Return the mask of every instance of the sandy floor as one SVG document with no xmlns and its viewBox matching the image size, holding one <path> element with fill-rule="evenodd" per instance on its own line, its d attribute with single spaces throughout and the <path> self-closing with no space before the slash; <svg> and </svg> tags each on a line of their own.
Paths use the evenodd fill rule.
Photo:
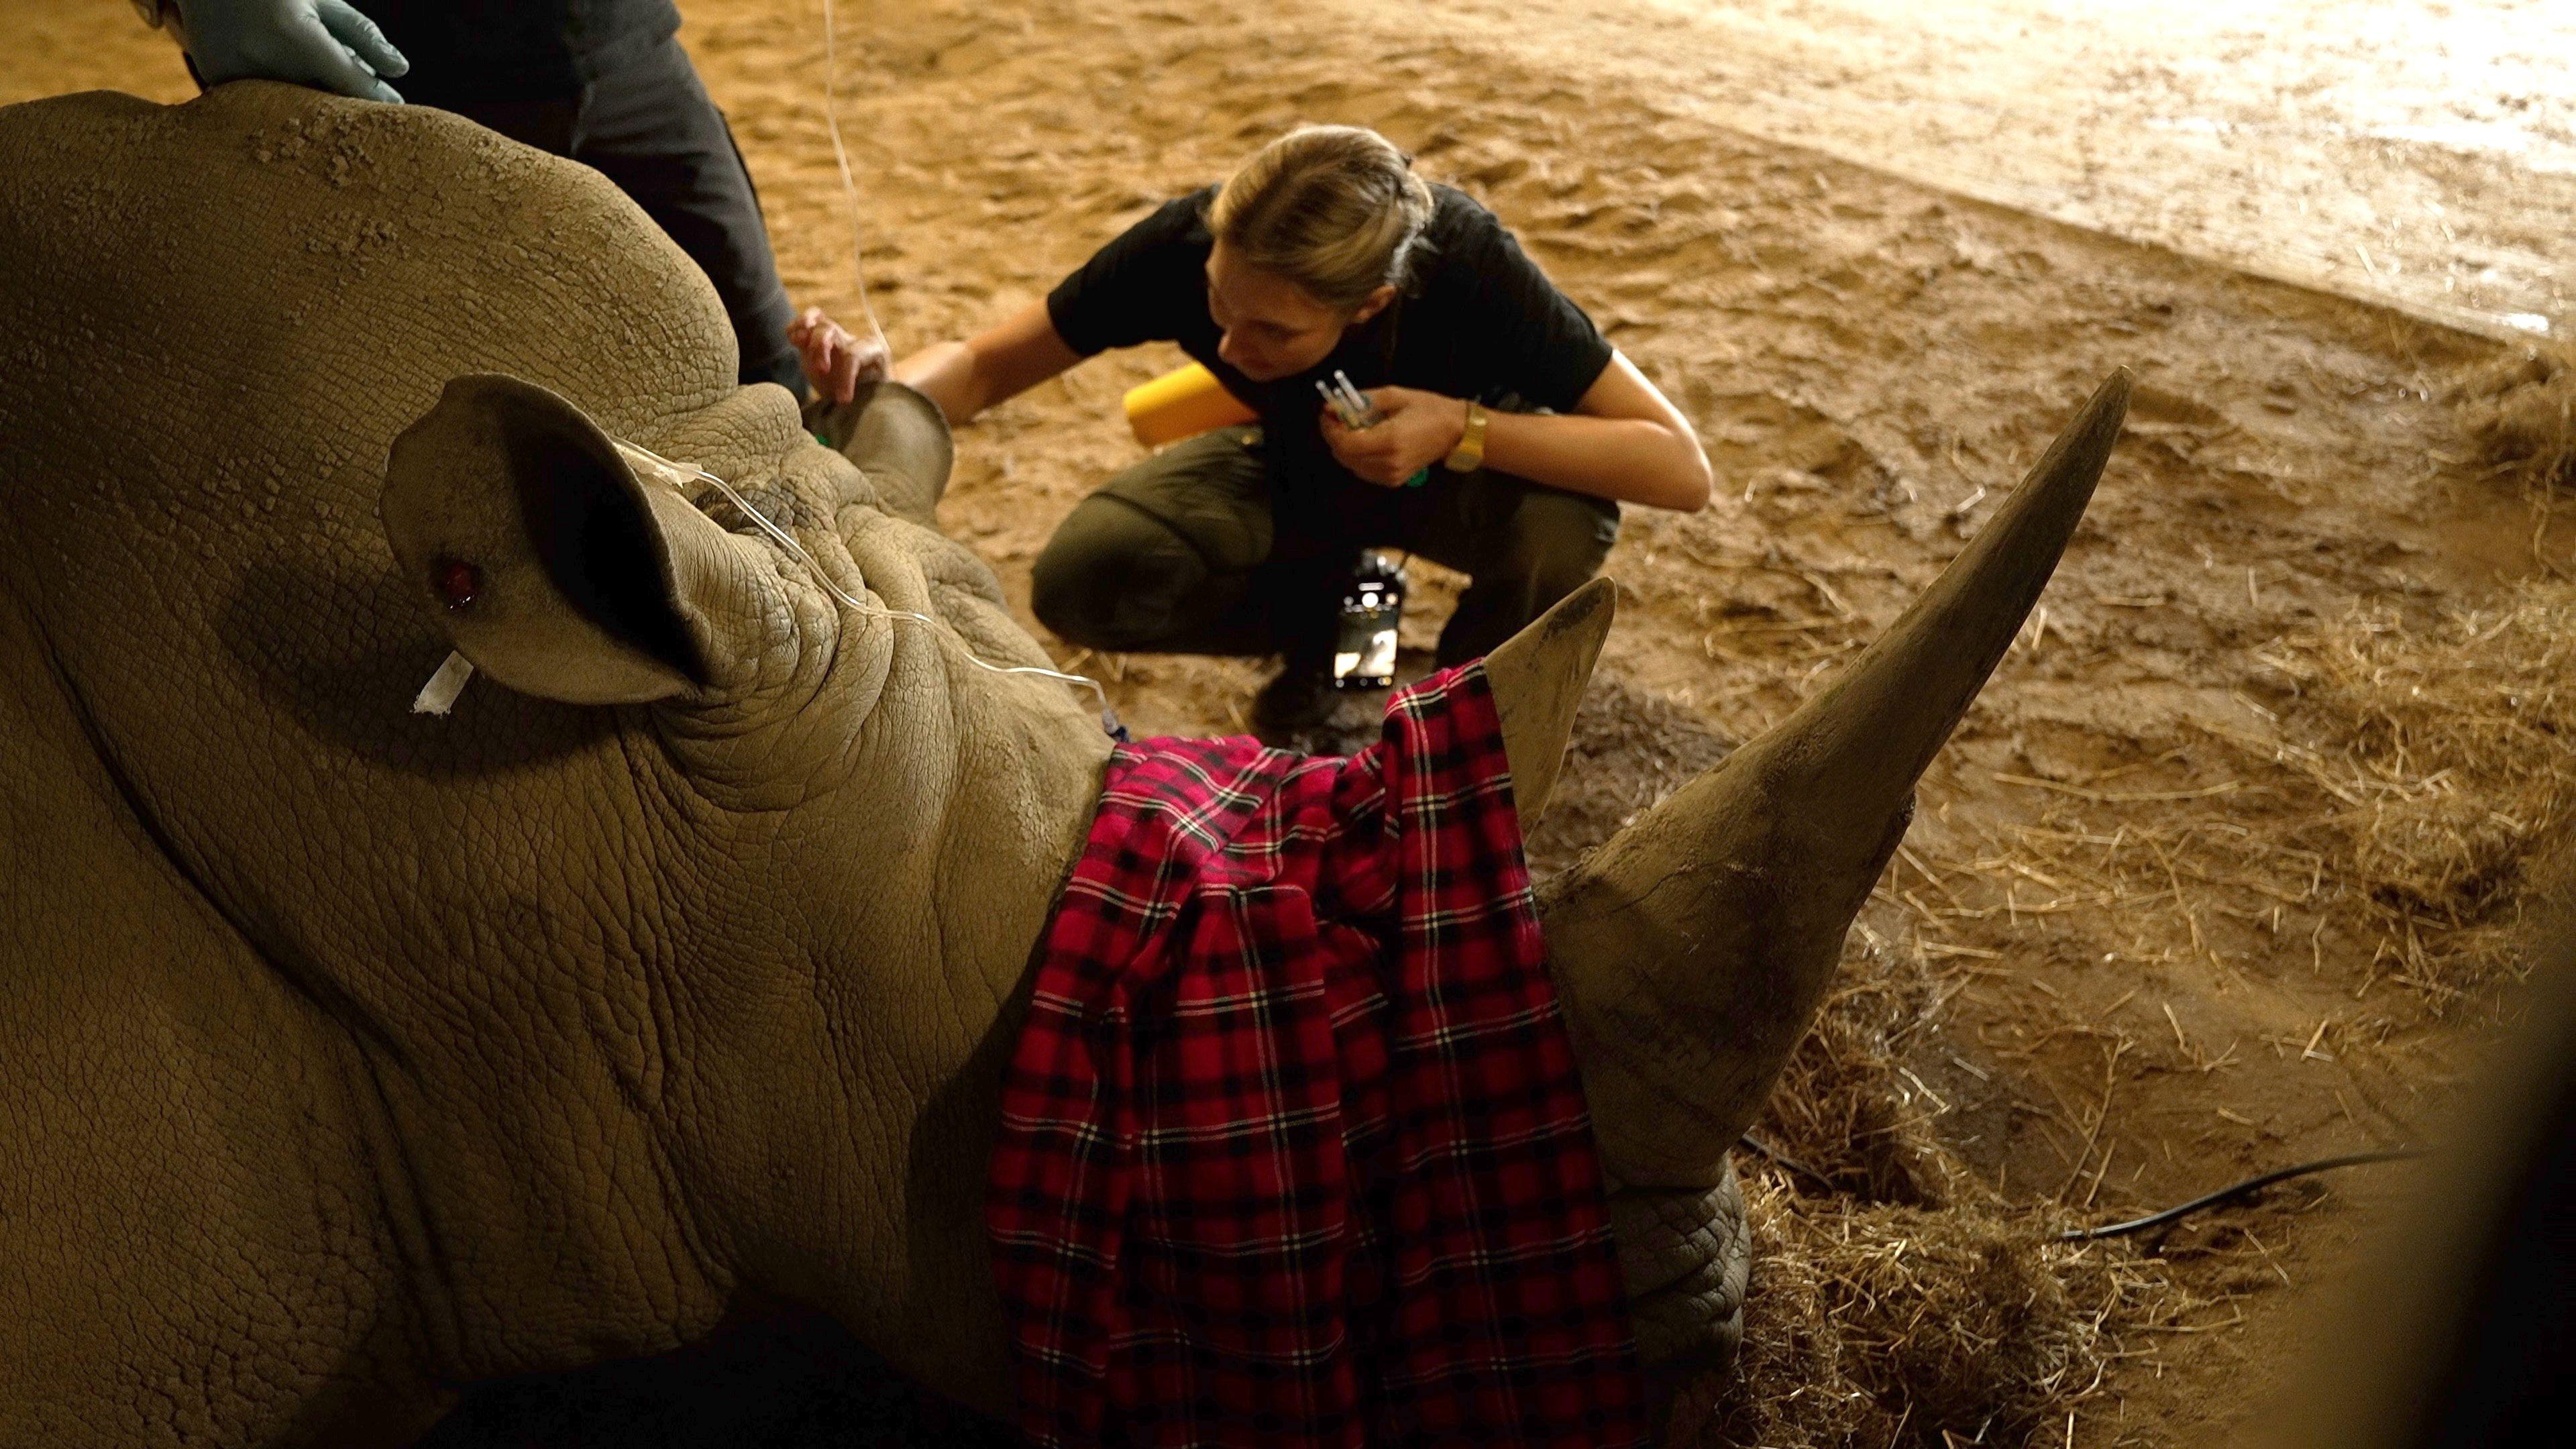
<svg viewBox="0 0 2576 1449">
<path fill-rule="evenodd" d="M 1724 479 L 1717 504 L 1691 518 L 1633 512 L 1610 565 L 1623 605 L 1562 810 L 1533 848 L 1559 864 L 1693 769 L 1780 716 L 1928 581 L 2096 380 L 2123 363 L 2143 378 L 2131 432 L 2036 622 L 1928 781 L 1907 851 L 1855 936 L 1858 955 L 1936 968 L 1942 992 L 1903 1064 L 1943 1139 L 2014 1200 L 2111 1216 L 2304 1156 L 2407 1139 L 2468 1052 L 2489 993 L 2391 886 L 2368 823 L 2436 801 L 2472 806 L 2479 871 L 2510 873 L 2546 819 L 2491 822 L 2478 761 L 2380 766 L 2384 709 L 2338 679 L 2384 689 L 2509 633 L 2568 559 L 2569 525 L 2473 466 L 2446 388 L 2497 353 L 2486 340 L 2248 273 L 2295 273 L 2435 312 L 2567 319 L 2576 145 L 2559 110 L 2576 19 L 2543 3 L 2334 5 L 2322 0 L 2095 6 L 1968 0 L 1911 25 L 1855 0 L 1776 0 L 1721 9 L 1671 0 L 1456 0 L 1401 8 L 1315 0 L 1295 34 L 1210 0 L 1046 0 L 1017 8 L 931 0 L 842 13 L 842 91 L 879 311 L 900 349 L 978 326 L 1038 293 L 1152 202 L 1209 179 L 1298 119 L 1376 124 L 1489 203 L 1703 429 Z M 2225 1306 L 2123 1366 L 2067 1433 L 2078 1444 L 2183 1444 L 2233 1422 L 2271 1378 L 2298 1289 L 2347 1271 L 2357 1179 L 2238 1214 L 2170 1251 Z M 847 221 L 817 109 L 819 14 L 800 5 L 690 0 L 686 37 L 752 163 L 798 300 L 853 309 Z M 1118 392 L 1174 360 L 1156 348 L 1091 364 L 969 427 L 943 519 L 1025 597 L 1027 563 L 1071 503 L 1137 452 L 1115 416 Z M 106 0 L 47 0 L 0 16 L 0 101 L 100 83 L 178 99 L 176 63 Z M 1230 730 L 1258 670 L 1243 662 L 1075 656 L 1146 729 Z M 1425 568 L 1407 644 L 1424 647 L 1454 581 Z M 2507 891 L 2433 904 L 2465 930 L 2489 920 Z"/>
<path fill-rule="evenodd" d="M 2576 321 L 2576 259 L 2564 243 L 2566 218 L 2576 210 L 2576 128 L 2564 106 L 2576 71 L 2576 10 L 2542 0 L 1950 0 L 1922 6 L 1863 0 L 1490 0 L 1432 6 L 1433 28 L 1480 52 L 1543 58 L 1571 76 L 1770 139 L 1794 142 L 1987 201 L 2492 329 Z M 1388 42 L 1424 28 L 1405 8 L 1335 0 L 1325 8 Z"/>
<path fill-rule="evenodd" d="M 1400 7 L 1373 0 L 1312 0 L 1301 13 L 1360 57 L 1400 53 L 1436 36 L 1451 55 L 1537 63 L 1593 94 L 1618 94 L 2038 215 L 2360 297 L 2504 337 L 2576 327 L 2576 270 L 2564 223 L 2576 210 L 2576 129 L 2563 102 L 2576 86 L 2576 10 L 2549 0 L 1965 0 L 1896 6 L 1865 0 L 1449 0 Z M 117 75 L 124 89 L 176 96 L 186 82 L 128 32 L 103 44 L 121 15 L 69 15 L 49 2 L 0 19 L 0 102 L 48 92 L 67 74 Z M 850 0 L 851 68 L 866 71 L 871 6 Z M 769 19 L 819 29 L 819 0 L 803 0 Z M 726 9 L 700 0 L 684 8 L 712 20 Z"/>
</svg>

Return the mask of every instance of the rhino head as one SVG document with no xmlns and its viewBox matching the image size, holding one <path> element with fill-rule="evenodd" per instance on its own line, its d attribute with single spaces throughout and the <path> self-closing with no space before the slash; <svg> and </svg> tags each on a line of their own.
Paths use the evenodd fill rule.
<svg viewBox="0 0 2576 1449">
<path fill-rule="evenodd" d="M 1101 729 L 1059 684 L 997 676 L 968 657 L 983 650 L 1022 664 L 1045 656 L 989 607 L 990 590 L 905 587 L 918 570 L 949 450 L 935 408 L 891 383 L 862 405 L 850 456 L 899 503 L 871 508 L 850 490 L 822 500 L 776 493 L 786 512 L 812 521 L 792 550 L 760 535 L 708 482 L 697 489 L 602 432 L 563 398 L 506 377 L 467 377 L 395 443 L 383 512 L 395 556 L 460 650 L 512 688 L 584 704 L 652 702 L 669 717 L 724 719 L 679 730 L 734 786 L 868 823 L 916 816 L 921 779 L 963 784 L 972 767 L 907 776 L 840 769 L 886 734 L 942 756 L 997 731 L 1017 759 L 1050 763 L 977 819 L 945 818 L 975 841 L 972 880 L 915 882 L 1009 904 L 997 954 L 978 957 L 950 936 L 918 968 L 988 982 L 994 1011 L 959 1015 L 938 1058 L 973 1062 L 981 1104 L 1036 918 L 1070 865 L 1103 750 Z M 1727 1158 L 1814 1017 L 1854 920 L 1909 823 L 1914 784 L 2018 632 L 2082 514 L 2122 422 L 2126 373 L 2107 381 L 1967 550 L 1883 637 L 1791 717 L 1649 812 L 1543 891 L 1542 919 L 1606 1166 L 1618 1183 L 1622 1236 L 1652 1240 L 1666 1224 L 1705 1225 L 1686 1205 L 1727 1186 Z M 1597 579 L 1487 661 L 1524 823 L 1535 823 L 1553 789 L 1576 705 L 1613 618 L 1615 590 Z M 1714 1245 L 1667 1238 L 1626 1260 L 1651 1352 L 1693 1340 L 1688 1304 L 1657 1299 L 1706 1278 Z M 853 924 L 837 972 L 881 978 L 908 950 Z M 891 518 L 902 567 L 870 566 L 865 540 Z M 844 891 L 882 896 L 887 878 L 850 868 Z M 866 909 L 809 899 L 807 917 Z M 850 607 L 873 586 L 895 610 Z M 938 1211 L 971 1222 L 975 1203 L 957 1198 Z"/>
<path fill-rule="evenodd" d="M 169 913 L 148 947 L 26 913 L 0 920 L 1 966 L 44 982 L 121 981 L 81 1018 L 79 1071 L 112 1060 L 135 1100 L 84 1131 L 0 1112 L 0 1265 L 32 1251 L 128 1266 L 117 1280 L 219 1339 L 126 1345 L 127 1288 L 61 1300 L 0 1270 L 0 1309 L 41 1331 L 0 1342 L 0 1381 L 46 1385 L 44 1398 L 0 1394 L 0 1433 L 102 1422 L 209 1354 L 270 1365 L 263 1389 L 187 1400 L 209 1442 L 267 1442 L 352 1413 L 416 1424 L 453 1382 L 663 1349 L 781 1297 L 827 1310 L 920 1380 L 991 1409 L 1009 1382 L 980 1219 L 983 1173 L 1031 954 L 1092 816 L 1109 747 L 1090 702 L 1048 677 L 988 568 L 931 526 L 947 443 L 933 416 L 891 389 L 851 420 L 850 457 L 814 442 L 781 390 L 734 387 L 731 332 L 704 278 L 602 179 L 447 118 L 244 82 L 178 108 L 86 95 L 0 111 L 0 330 L 34 363 L 0 372 L 0 476 L 17 528 L 0 542 L 0 704 L 70 721 L 0 759 L 11 801 L 61 778 L 132 818 L 73 840 L 69 804 L 11 861 L 67 869 Z M 2113 379 L 1928 595 L 1834 684 L 1543 892 L 1543 922 L 1606 1162 L 1640 1332 L 1682 1343 L 1708 1307 L 1710 1246 L 1670 1204 L 1703 1203 L 1829 981 L 1846 930 L 1905 826 L 1912 783 L 2009 643 L 2075 526 L 2119 427 L 2127 382 Z M 1524 820 L 1542 811 L 1613 602 L 1595 583 L 1488 660 Z M 136 311 L 160 319 L 148 416 L 84 355 Z M 445 720 L 406 714 L 412 691 L 451 648 L 485 674 Z M 40 1071 L 58 1039 L 0 1015 L 0 1084 Z M 719 475 L 797 545 L 787 548 L 702 479 L 658 476 L 624 442 Z M 172 1119 L 189 1123 L 188 1193 L 147 1185 Z M 173 1052 L 164 1017 L 256 1046 Z"/>
<path fill-rule="evenodd" d="M 727 962 L 692 951 L 677 965 L 702 979 L 684 993 L 744 991 L 746 1006 L 785 988 L 804 998 L 795 1014 L 704 1019 L 675 1057 L 712 1051 L 748 1071 L 654 1130 L 692 1155 L 681 1171 L 731 1279 L 832 1310 L 918 1375 L 966 1401 L 994 1407 L 1000 1337 L 979 1235 L 982 1163 L 997 1122 L 999 1077 L 1035 943 L 1088 826 L 1110 744 L 1097 710 L 1046 673 L 1049 656 L 1011 620 L 990 571 L 930 527 L 950 450 L 936 406 L 894 383 L 875 387 L 837 421 L 860 468 L 796 433 L 783 395 L 762 400 L 777 450 L 725 480 L 609 435 L 577 405 L 544 386 L 493 373 L 458 377 L 391 446 L 380 512 L 394 559 L 427 617 L 480 673 L 515 693 L 590 709 L 623 708 L 625 747 L 651 751 L 672 812 L 630 838 L 639 884 L 739 949 Z M 796 1163 L 791 1178 L 726 1160 L 751 1145 Z"/>
</svg>

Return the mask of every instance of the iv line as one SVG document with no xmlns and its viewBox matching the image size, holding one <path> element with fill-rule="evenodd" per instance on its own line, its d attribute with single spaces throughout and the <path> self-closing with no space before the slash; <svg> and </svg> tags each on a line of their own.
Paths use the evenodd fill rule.
<svg viewBox="0 0 2576 1449">
<path fill-rule="evenodd" d="M 747 517 L 806 566 L 817 582 L 849 609 L 866 616 L 937 626 L 940 621 L 922 613 L 891 609 L 862 600 L 837 585 L 799 541 L 750 504 L 730 483 L 698 465 L 677 463 L 621 438 L 616 446 L 645 463 L 678 492 L 680 478 L 693 477 L 710 484 Z M 823 111 L 845 197 L 856 298 L 874 339 L 884 347 L 884 332 L 870 302 L 865 280 L 859 196 L 837 114 L 836 20 L 833 0 L 822 0 L 824 85 Z M 1090 677 L 1038 666 L 1003 666 L 986 661 L 961 644 L 960 652 L 969 663 L 995 674 L 1040 676 L 1088 688 L 1099 703 L 1102 728 L 1112 735 L 1124 736 L 1102 684 Z"/>
<path fill-rule="evenodd" d="M 675 462 L 637 444 L 613 438 L 617 447 L 679 492 L 679 479 L 693 477 L 710 484 L 765 532 L 806 566 L 818 583 L 852 611 L 868 616 L 935 626 L 942 622 L 919 612 L 892 609 L 865 601 L 847 591 L 831 578 L 800 541 L 773 522 L 724 479 L 697 465 Z M 1038 676 L 1087 687 L 1100 702 L 1102 728 L 1115 736 L 1121 730 L 1103 685 L 1090 677 L 1038 666 L 1004 666 L 988 662 L 961 644 L 960 651 L 969 663 L 996 674 Z"/>
<path fill-rule="evenodd" d="M 837 94 L 836 22 L 834 0 L 822 0 L 823 40 L 823 110 L 844 195 L 849 228 L 854 288 L 861 312 L 879 349 L 886 349 L 885 333 L 870 301 L 864 271 L 860 199 L 838 117 Z M 730 484 L 703 468 L 675 463 L 620 439 L 618 445 L 659 464 L 665 478 L 677 487 L 673 474 L 696 477 L 713 485 L 769 535 L 805 563 L 818 582 L 850 609 L 866 615 L 935 625 L 939 622 L 926 615 L 868 604 L 839 588 L 799 542 L 750 505 Z M 1101 725 L 1110 735 L 1125 737 L 1102 685 L 1090 677 L 1034 666 L 998 666 L 985 661 L 961 645 L 961 651 L 970 663 L 994 673 L 1040 676 L 1087 687 L 1101 704 Z"/>
<path fill-rule="evenodd" d="M 849 227 L 854 284 L 857 300 L 875 342 L 882 350 L 887 347 L 884 331 L 872 308 L 865 280 L 859 198 L 837 115 L 836 29 L 833 0 L 821 0 L 824 29 L 823 61 L 824 67 L 823 108 L 841 182 L 844 188 Z"/>
</svg>

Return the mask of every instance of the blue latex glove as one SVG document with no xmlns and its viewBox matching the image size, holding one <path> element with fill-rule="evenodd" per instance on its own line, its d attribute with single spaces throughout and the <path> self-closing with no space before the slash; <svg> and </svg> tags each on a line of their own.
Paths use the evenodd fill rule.
<svg viewBox="0 0 2576 1449">
<path fill-rule="evenodd" d="M 402 97 L 379 77 L 405 75 L 409 64 L 374 23 L 343 0 L 176 0 L 184 43 L 204 82 L 210 86 L 237 79 L 265 79 L 301 84 L 357 98 L 400 104 Z"/>
</svg>

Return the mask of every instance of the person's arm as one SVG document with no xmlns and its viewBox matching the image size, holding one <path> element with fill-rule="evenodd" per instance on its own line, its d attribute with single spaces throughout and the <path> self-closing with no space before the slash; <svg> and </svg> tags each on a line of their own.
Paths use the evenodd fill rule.
<svg viewBox="0 0 2576 1449">
<path fill-rule="evenodd" d="M 1714 482 L 1711 466 L 1691 424 L 1624 355 L 1617 352 L 1569 415 L 1488 413 L 1483 466 L 1544 484 L 1622 502 L 1693 512 L 1707 503 Z M 1416 389 L 1389 386 L 1367 393 L 1386 418 L 1371 428 L 1352 432 L 1327 412 L 1322 421 L 1325 438 L 1343 465 L 1367 481 L 1397 487 L 1420 469 L 1439 466 L 1458 446 L 1468 421 L 1466 401 Z"/>
<path fill-rule="evenodd" d="M 933 398 L 952 427 L 1102 351 L 1180 336 L 1177 318 L 1204 314 L 1206 241 L 1199 217 L 1211 188 L 1169 201 L 1127 228 L 1054 288 L 993 327 L 966 340 L 939 343 L 906 357 L 894 367 L 894 378 Z"/>
<path fill-rule="evenodd" d="M 941 408 L 951 426 L 960 425 L 978 413 L 1065 371 L 1083 359 L 1056 330 L 1045 299 L 1038 299 L 986 331 L 965 340 L 937 343 L 905 358 L 894 366 L 893 377 L 932 398 Z"/>
</svg>

